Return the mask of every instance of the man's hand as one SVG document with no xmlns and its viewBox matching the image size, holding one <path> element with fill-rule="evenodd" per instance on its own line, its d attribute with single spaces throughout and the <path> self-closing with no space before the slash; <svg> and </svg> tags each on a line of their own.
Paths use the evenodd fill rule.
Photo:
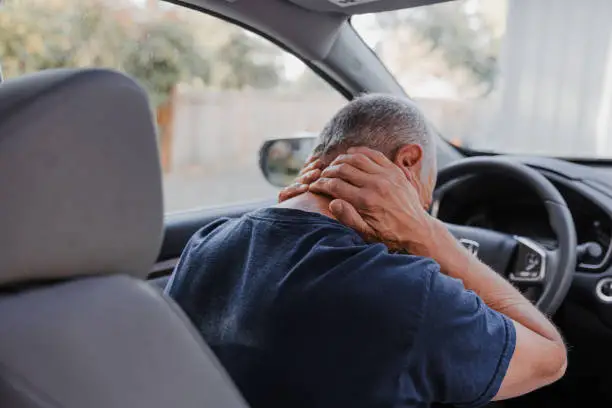
<svg viewBox="0 0 612 408">
<path fill-rule="evenodd" d="M 278 197 L 278 202 L 280 203 L 294 197 L 304 193 L 308 191 L 309 185 L 320 177 L 322 169 L 324 168 L 324 164 L 320 159 L 315 156 L 312 156 L 308 158 L 304 167 L 300 172 L 294 182 L 280 191 Z"/>
<path fill-rule="evenodd" d="M 382 153 L 365 147 L 350 148 L 346 154 L 338 156 L 321 174 L 320 178 L 310 185 L 309 191 L 335 198 L 330 204 L 330 211 L 340 222 L 354 229 L 368 241 L 385 243 L 390 249 L 407 250 L 414 254 L 429 256 L 426 244 L 432 241 L 432 219 L 422 207 L 417 192 L 406 175 Z"/>
</svg>

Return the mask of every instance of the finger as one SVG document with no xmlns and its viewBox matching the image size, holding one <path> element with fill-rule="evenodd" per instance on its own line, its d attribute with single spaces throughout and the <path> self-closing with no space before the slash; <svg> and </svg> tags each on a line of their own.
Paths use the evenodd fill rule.
<svg viewBox="0 0 612 408">
<path fill-rule="evenodd" d="M 308 191 L 308 184 L 296 183 L 285 188 L 279 192 L 278 197 L 278 202 L 280 203 L 294 197 L 304 193 Z"/>
<path fill-rule="evenodd" d="M 298 176 L 298 177 L 295 181 L 295 183 L 302 184 L 310 184 L 315 181 L 320 177 L 322 173 L 320 169 L 314 169 L 302 175 Z"/>
<path fill-rule="evenodd" d="M 363 171 L 347 163 L 340 163 L 342 164 L 332 165 L 328 167 L 321 173 L 321 177 L 330 178 L 338 178 L 358 187 L 364 187 L 368 182 L 372 183 L 374 176 Z"/>
<path fill-rule="evenodd" d="M 348 164 L 367 173 L 374 174 L 379 174 L 385 169 L 367 156 L 363 154 L 342 154 L 337 157 L 330 165 Z"/>
<path fill-rule="evenodd" d="M 382 153 L 382 152 L 365 147 L 361 146 L 359 147 L 352 147 L 347 150 L 347 153 L 352 154 L 362 154 L 366 156 L 379 165 L 388 168 L 394 164 Z"/>
<path fill-rule="evenodd" d="M 363 237 L 367 241 L 372 241 L 375 236 L 373 229 L 367 224 L 352 205 L 345 201 L 339 199 L 335 199 L 329 203 L 329 209 L 333 216 L 341 223 L 353 229 Z"/>
<path fill-rule="evenodd" d="M 355 206 L 361 207 L 362 201 L 359 188 L 339 178 L 326 178 L 322 177 L 313 183 L 309 185 L 309 191 L 314 193 L 327 195 L 333 198 L 338 198 L 348 202 Z"/>
<path fill-rule="evenodd" d="M 308 185 L 315 181 L 320 177 L 321 173 L 321 169 L 314 169 L 298 177 L 291 185 L 286 187 L 279 192 L 278 197 L 278 202 L 280 203 L 296 196 L 304 193 L 308 191 Z"/>
<path fill-rule="evenodd" d="M 304 174 L 313 170 L 320 169 L 322 170 L 325 167 L 323 162 L 319 159 L 315 159 L 314 161 L 308 162 L 306 164 L 302 169 L 299 174 Z"/>
<path fill-rule="evenodd" d="M 308 156 L 305 162 L 305 165 L 307 165 L 319 159 L 320 157 L 320 155 L 318 154 L 312 154 Z"/>
<path fill-rule="evenodd" d="M 420 194 L 423 184 L 419 182 L 417 174 L 416 176 L 413 171 L 408 170 L 403 172 L 408 183 L 404 184 L 405 187 L 413 194 Z"/>
</svg>

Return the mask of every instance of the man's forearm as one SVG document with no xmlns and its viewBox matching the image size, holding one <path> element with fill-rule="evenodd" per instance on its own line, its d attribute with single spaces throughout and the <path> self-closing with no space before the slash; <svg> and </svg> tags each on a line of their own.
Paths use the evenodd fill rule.
<svg viewBox="0 0 612 408">
<path fill-rule="evenodd" d="M 562 337 L 551 322 L 527 299 L 507 281 L 467 251 L 453 236 L 439 220 L 433 220 L 432 229 L 432 244 L 427 250 L 427 255 L 439 263 L 443 273 L 463 281 L 464 286 L 478 294 L 489 307 L 500 312 L 531 330 L 552 341 L 562 342 Z"/>
</svg>

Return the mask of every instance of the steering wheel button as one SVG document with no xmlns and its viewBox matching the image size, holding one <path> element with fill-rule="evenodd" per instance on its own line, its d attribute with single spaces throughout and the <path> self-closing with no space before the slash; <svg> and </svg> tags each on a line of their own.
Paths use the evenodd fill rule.
<svg viewBox="0 0 612 408">
<path fill-rule="evenodd" d="M 522 277 L 531 278 L 535 278 L 538 276 L 538 272 L 520 271 L 519 273 L 518 271 L 518 276 Z"/>
<path fill-rule="evenodd" d="M 518 244 L 513 272 L 510 275 L 510 279 L 516 282 L 531 282 L 540 281 L 544 278 L 546 257 L 544 249 L 537 243 L 527 238 L 515 236 L 515 238 Z"/>
</svg>

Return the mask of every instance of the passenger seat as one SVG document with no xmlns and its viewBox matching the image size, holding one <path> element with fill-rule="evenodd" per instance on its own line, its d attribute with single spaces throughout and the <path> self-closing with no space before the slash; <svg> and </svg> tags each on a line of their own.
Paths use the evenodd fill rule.
<svg viewBox="0 0 612 408">
<path fill-rule="evenodd" d="M 165 297 L 143 280 L 152 266 L 160 247 L 163 223 L 161 176 L 153 123 L 146 95 L 134 81 L 116 72 L 101 70 L 53 70 L 3 82 L 0 90 L 0 408 L 238 408 L 246 405 L 223 369 L 182 312 L 171 299 Z"/>
</svg>

